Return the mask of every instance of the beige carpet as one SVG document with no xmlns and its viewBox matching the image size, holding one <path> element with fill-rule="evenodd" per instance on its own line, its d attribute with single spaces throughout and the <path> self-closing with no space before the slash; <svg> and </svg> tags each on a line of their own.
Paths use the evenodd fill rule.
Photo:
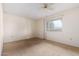
<svg viewBox="0 0 79 59">
<path fill-rule="evenodd" d="M 30 39 L 28 40 L 23 40 L 15 42 L 8 43 L 4 44 L 3 53 L 2 55 L 5 56 L 79 56 L 79 48 L 74 47 L 65 45 L 63 44 L 58 43 L 49 41 L 48 40 L 36 39 Z"/>
</svg>

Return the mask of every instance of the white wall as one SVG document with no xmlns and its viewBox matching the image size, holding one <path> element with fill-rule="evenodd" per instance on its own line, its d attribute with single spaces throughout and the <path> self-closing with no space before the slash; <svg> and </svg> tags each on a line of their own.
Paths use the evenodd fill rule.
<svg viewBox="0 0 79 59">
<path fill-rule="evenodd" d="M 3 43 L 3 12 L 1 2 L 0 4 L 0 55 L 1 55 Z"/>
<path fill-rule="evenodd" d="M 38 37 L 43 39 L 44 37 L 44 22 L 42 18 L 41 19 L 35 20 L 35 30 L 36 34 L 35 32 L 35 37 Z"/>
<path fill-rule="evenodd" d="M 45 36 L 47 40 L 55 41 L 58 42 L 70 45 L 74 46 L 79 47 L 79 8 L 74 8 L 74 9 L 63 11 L 65 12 L 61 12 L 51 16 L 49 16 L 46 18 L 44 19 L 48 19 L 44 21 L 47 21 L 56 17 L 63 15 L 62 17 L 63 19 L 63 28 L 61 32 L 55 32 L 57 31 L 53 32 L 55 31 L 49 31 L 45 30 Z M 40 28 L 41 30 L 43 25 L 44 26 L 43 24 L 42 26 L 40 22 L 39 25 L 40 23 L 40 27 L 38 30 L 40 33 L 39 34 L 43 32 L 39 30 Z M 40 21 L 42 21 L 41 18 Z M 38 21 L 39 21 L 39 20 L 38 19 Z"/>
<path fill-rule="evenodd" d="M 33 29 L 32 25 L 33 21 L 32 23 L 33 20 L 26 18 L 22 17 L 9 14 L 5 13 L 4 14 L 4 21 L 3 19 L 4 23 L 4 42 L 10 42 L 19 40 L 31 38 L 32 36 L 32 27 Z"/>
</svg>

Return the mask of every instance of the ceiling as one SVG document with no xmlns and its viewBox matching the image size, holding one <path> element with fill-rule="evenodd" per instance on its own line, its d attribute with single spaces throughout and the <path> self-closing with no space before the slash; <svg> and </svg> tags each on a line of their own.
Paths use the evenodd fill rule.
<svg viewBox="0 0 79 59">
<path fill-rule="evenodd" d="M 3 3 L 3 9 L 4 13 L 7 13 L 16 15 L 20 16 L 27 17 L 34 19 L 39 19 L 37 18 L 48 16 L 56 13 L 70 8 L 79 7 L 79 4 L 77 3 L 54 3 L 51 5 L 49 6 L 53 9 L 49 9 L 47 10 L 42 8 L 42 5 L 44 4 L 40 3 Z"/>
</svg>

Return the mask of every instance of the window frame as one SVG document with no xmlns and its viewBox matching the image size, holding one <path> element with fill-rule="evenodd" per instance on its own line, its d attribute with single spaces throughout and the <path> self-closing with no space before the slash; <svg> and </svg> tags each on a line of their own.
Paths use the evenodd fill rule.
<svg viewBox="0 0 79 59">
<path fill-rule="evenodd" d="M 47 31 L 62 31 L 63 29 L 63 19 L 61 18 L 50 18 L 53 20 L 48 20 L 46 23 L 46 27 Z M 48 26 L 51 25 L 47 23 L 54 21 L 55 21 L 57 20 L 61 20 L 62 22 L 62 28 L 58 30 L 52 29 Z"/>
</svg>

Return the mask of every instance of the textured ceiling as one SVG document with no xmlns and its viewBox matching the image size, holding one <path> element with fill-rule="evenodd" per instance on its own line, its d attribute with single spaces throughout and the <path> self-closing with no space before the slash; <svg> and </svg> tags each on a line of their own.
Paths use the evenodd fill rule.
<svg viewBox="0 0 79 59">
<path fill-rule="evenodd" d="M 38 19 L 38 18 L 46 16 L 51 15 L 60 11 L 62 11 L 70 8 L 79 7 L 79 4 L 77 3 L 55 3 L 50 5 L 51 9 L 46 10 L 42 8 L 42 4 L 40 3 L 4 3 L 3 6 L 3 11 L 6 13 L 12 14 L 20 16 L 27 17 L 34 19 Z"/>
</svg>

